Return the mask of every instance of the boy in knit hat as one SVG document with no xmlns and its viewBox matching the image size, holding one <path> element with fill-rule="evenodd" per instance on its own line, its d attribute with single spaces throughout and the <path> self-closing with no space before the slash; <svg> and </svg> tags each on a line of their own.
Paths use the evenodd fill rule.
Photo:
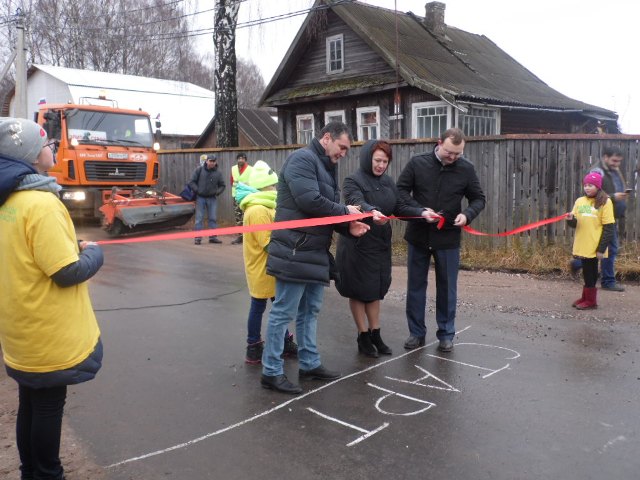
<svg viewBox="0 0 640 480">
<path fill-rule="evenodd" d="M 275 295 L 275 278 L 266 274 L 266 264 L 268 255 L 266 249 L 270 241 L 270 230 L 244 233 L 243 252 L 248 289 L 251 296 L 251 303 L 248 318 L 248 330 L 246 354 L 245 361 L 250 364 L 260 364 L 262 355 L 263 343 L 261 336 L 262 319 L 268 299 L 273 299 Z M 263 161 L 259 160 L 254 165 L 246 185 L 240 182 L 236 187 L 236 201 L 243 213 L 243 226 L 273 223 L 275 215 L 277 174 Z M 297 346 L 293 340 L 293 336 L 287 329 L 284 340 L 284 356 L 297 356 Z"/>
<path fill-rule="evenodd" d="M 29 120 L 14 118 L 0 118 L 0 266 L 0 341 L 7 372 L 19 385 L 19 402 L 16 430 L 17 444 L 21 465 L 21 479 L 36 478 L 65 479 L 59 455 L 61 424 L 68 385 L 91 380 L 100 368 L 102 359 L 100 332 L 91 304 L 86 281 L 97 272 L 103 262 L 102 250 L 94 243 L 77 241 L 73 224 L 67 211 L 57 195 L 60 189 L 54 178 L 44 175 L 54 164 L 52 143 L 47 142 L 47 134 L 40 126 Z"/>
</svg>

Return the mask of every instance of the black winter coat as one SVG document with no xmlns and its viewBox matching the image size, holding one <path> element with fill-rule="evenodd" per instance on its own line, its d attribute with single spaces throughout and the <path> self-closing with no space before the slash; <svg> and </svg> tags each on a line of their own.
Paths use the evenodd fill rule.
<svg viewBox="0 0 640 480">
<path fill-rule="evenodd" d="M 446 220 L 442 230 L 437 230 L 437 223 L 429 223 L 421 220 L 411 221 L 407 227 L 404 238 L 408 242 L 414 245 L 436 249 L 451 249 L 460 247 L 461 228 L 454 226 L 453 223 L 458 214 L 462 213 L 467 217 L 467 225 L 485 208 L 485 196 L 481 188 L 473 164 L 462 157 L 451 164 L 444 166 L 436 156 L 434 151 L 412 157 L 398 178 L 397 185 L 401 198 L 406 202 L 415 206 L 428 207 L 441 214 Z M 462 198 L 468 199 L 468 206 L 462 211 Z"/>
<path fill-rule="evenodd" d="M 391 222 L 377 226 L 370 218 L 363 221 L 369 224 L 371 228 L 363 237 L 339 236 L 336 258 L 339 275 L 335 285 L 342 296 L 366 302 L 384 299 L 391 283 L 392 252 L 391 248 L 392 232 Z M 360 156 L 360 167 L 355 173 L 345 178 L 343 186 L 344 203 L 348 205 L 359 205 L 365 213 L 376 209 L 387 216 L 420 217 L 423 208 L 407 205 L 400 197 L 394 181 L 386 173 L 381 176 L 374 175 L 372 167 L 373 146 L 377 143 L 376 139 L 363 144 Z"/>
<path fill-rule="evenodd" d="M 297 220 L 317 217 L 336 216 L 349 214 L 347 207 L 339 202 L 340 193 L 337 182 L 337 170 L 317 139 L 313 139 L 309 146 L 295 151 L 286 160 L 279 175 L 275 221 Z M 268 252 L 267 273 L 283 281 L 309 283 L 318 283 L 328 285 L 330 280 L 330 269 L 334 262 L 329 250 L 334 229 L 345 232 L 347 227 L 343 224 L 314 227 L 307 227 L 296 229 L 277 230 L 272 232 Z"/>
<path fill-rule="evenodd" d="M 207 169 L 205 164 L 194 171 L 190 180 L 189 185 L 196 192 L 198 196 L 205 197 L 217 197 L 225 190 L 226 185 L 223 177 L 217 166 L 211 169 Z"/>
</svg>

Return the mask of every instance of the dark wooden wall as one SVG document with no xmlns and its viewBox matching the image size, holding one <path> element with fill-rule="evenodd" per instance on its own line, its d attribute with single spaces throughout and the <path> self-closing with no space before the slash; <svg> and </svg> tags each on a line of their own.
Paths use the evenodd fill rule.
<svg viewBox="0 0 640 480">
<path fill-rule="evenodd" d="M 582 194 L 581 180 L 590 166 L 599 161 L 603 147 L 610 144 L 619 146 L 625 154 L 623 173 L 629 185 L 635 189 L 628 202 L 625 240 L 637 241 L 640 234 L 640 205 L 637 197 L 640 193 L 634 173 L 640 159 L 640 135 L 510 135 L 506 136 L 472 138 L 467 141 L 464 155 L 474 164 L 487 198 L 487 207 L 473 223 L 472 228 L 489 233 L 505 232 L 524 224 L 560 215 L 570 210 L 576 198 Z M 250 164 L 262 159 L 277 171 L 296 146 L 284 146 L 267 149 L 209 149 L 164 151 L 160 153 L 160 185 L 166 185 L 170 192 L 179 192 L 198 163 L 200 154 L 213 151 L 218 155 L 220 167 L 228 180 L 238 150 L 247 151 Z M 513 244 L 515 237 L 521 246 L 542 246 L 554 243 L 570 245 L 573 239 L 573 231 L 560 222 L 512 237 L 501 238 L 479 237 L 465 234 L 465 241 L 477 245 L 499 246 Z M 392 141 L 394 157 L 388 173 L 395 180 L 412 155 L 433 149 L 434 141 L 404 141 Z M 340 183 L 350 173 L 357 169 L 361 144 L 356 143 L 339 165 Z M 221 197 L 218 209 L 219 222 L 223 225 L 233 225 L 232 205 L 229 188 Z M 400 240 L 404 231 L 403 221 L 394 224 L 394 240 Z"/>
</svg>

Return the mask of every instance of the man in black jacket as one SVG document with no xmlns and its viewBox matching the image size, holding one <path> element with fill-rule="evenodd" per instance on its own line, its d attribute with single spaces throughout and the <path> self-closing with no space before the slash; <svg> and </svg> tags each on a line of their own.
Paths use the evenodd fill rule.
<svg viewBox="0 0 640 480">
<path fill-rule="evenodd" d="M 485 206 L 485 197 L 472 164 L 462 157 L 465 143 L 463 132 L 458 128 L 447 129 L 441 136 L 433 152 L 414 156 L 408 163 L 398 179 L 397 186 L 401 197 L 408 203 L 423 207 L 433 215 L 425 221 L 412 221 L 407 225 L 405 239 L 408 243 L 408 280 L 406 306 L 406 313 L 410 335 L 404 345 L 406 349 L 414 349 L 424 345 L 426 334 L 425 314 L 428 271 L 432 256 L 435 263 L 436 285 L 436 319 L 438 327 L 436 334 L 439 341 L 439 351 L 450 352 L 453 348 L 457 294 L 457 279 L 459 266 L 461 227 L 469 224 Z M 467 198 L 468 206 L 462 211 L 462 198 Z M 445 220 L 440 230 L 437 225 L 441 217 Z"/>
<path fill-rule="evenodd" d="M 348 224 L 303 227 L 272 232 L 267 263 L 267 273 L 276 278 L 276 295 L 269 315 L 262 360 L 263 370 L 261 385 L 266 388 L 289 394 L 302 393 L 299 385 L 289 382 L 283 371 L 283 337 L 288 324 L 295 319 L 298 343 L 299 377 L 323 380 L 333 380 L 340 377 L 340 373 L 329 370 L 322 365 L 316 344 L 317 317 L 323 301 L 324 289 L 330 282 L 333 259 L 329 250 L 334 229 L 356 236 L 364 235 L 370 227 L 362 222 L 353 221 Z M 357 207 L 341 204 L 337 176 L 337 162 L 347 154 L 351 144 L 351 137 L 347 126 L 339 122 L 331 122 L 321 130 L 318 138 L 313 139 L 309 146 L 295 151 L 287 159 L 281 170 L 277 189 L 276 222 L 361 213 Z"/>
<path fill-rule="evenodd" d="M 226 186 L 222 175 L 218 168 L 217 159 L 216 154 L 206 154 L 204 165 L 199 167 L 194 171 L 190 180 L 189 185 L 197 194 L 196 202 L 195 225 L 194 229 L 198 231 L 203 229 L 203 224 L 205 209 L 208 216 L 208 228 L 213 229 L 217 228 L 217 197 L 225 190 Z M 216 236 L 209 236 L 209 243 L 220 244 L 221 240 Z M 201 237 L 195 237 L 195 245 L 201 245 Z"/>
</svg>

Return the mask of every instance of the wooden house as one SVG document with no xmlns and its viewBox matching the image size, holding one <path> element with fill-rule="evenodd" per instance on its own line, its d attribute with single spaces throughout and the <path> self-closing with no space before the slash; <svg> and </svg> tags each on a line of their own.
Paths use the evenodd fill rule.
<svg viewBox="0 0 640 480">
<path fill-rule="evenodd" d="M 278 126 L 270 111 L 259 109 L 248 109 L 238 108 L 237 113 L 238 135 L 238 146 L 243 148 L 252 147 L 261 147 L 279 145 Z M 217 147 L 217 138 L 215 130 L 215 116 L 214 116 L 194 144 L 193 148 L 213 148 Z"/>
<path fill-rule="evenodd" d="M 618 133 L 617 113 L 567 97 L 550 87 L 483 35 L 469 33 L 444 23 L 445 5 L 440 2 L 427 3 L 424 17 L 368 5 L 357 1 L 317 0 L 264 93 L 261 102 L 264 106 L 277 107 L 280 140 L 284 143 L 306 144 L 330 120 L 341 120 L 351 126 L 355 140 L 378 138 L 433 138 L 449 127 L 458 126 L 469 136 L 547 133 Z"/>
</svg>

